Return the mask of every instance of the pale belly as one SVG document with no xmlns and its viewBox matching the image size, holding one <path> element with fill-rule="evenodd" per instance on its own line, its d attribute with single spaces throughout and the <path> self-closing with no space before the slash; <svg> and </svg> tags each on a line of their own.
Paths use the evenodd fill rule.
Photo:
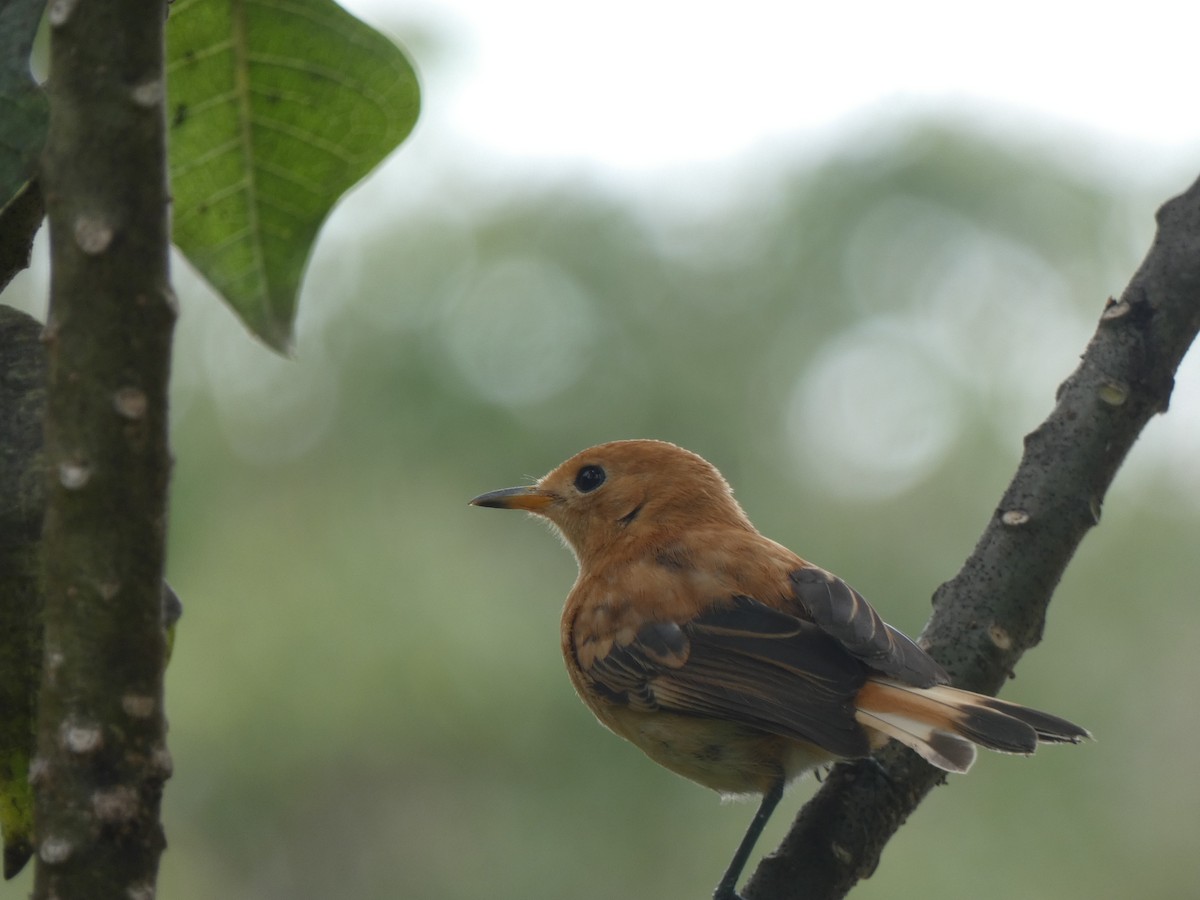
<svg viewBox="0 0 1200 900">
<path fill-rule="evenodd" d="M 772 735 L 726 721 L 659 712 L 645 713 L 623 708 L 612 708 L 598 716 L 605 725 L 643 750 L 651 759 L 682 776 L 723 794 L 732 795 L 764 792 L 781 778 L 788 781 L 833 759 L 828 753 L 812 745 Z"/>
</svg>

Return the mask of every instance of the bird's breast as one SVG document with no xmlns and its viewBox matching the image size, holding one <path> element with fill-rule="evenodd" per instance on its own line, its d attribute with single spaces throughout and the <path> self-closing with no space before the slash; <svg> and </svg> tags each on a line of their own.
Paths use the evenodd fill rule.
<svg viewBox="0 0 1200 900">
<path fill-rule="evenodd" d="M 686 572 L 668 571 L 652 563 L 634 565 L 617 577 L 598 576 L 582 580 L 571 593 L 564 614 L 563 654 L 573 654 L 577 663 L 586 670 L 597 660 L 606 656 L 615 648 L 629 645 L 642 627 L 650 623 L 665 622 L 686 623 L 714 604 L 721 589 L 717 582 L 694 570 Z"/>
<path fill-rule="evenodd" d="M 660 543 L 640 555 L 617 562 L 585 565 L 567 600 L 563 620 L 563 653 L 574 651 L 585 670 L 596 659 L 603 657 L 614 647 L 628 644 L 640 628 L 651 622 L 673 622 L 682 625 L 737 596 L 750 596 L 768 605 L 781 606 L 790 602 L 791 586 L 787 574 L 804 563 L 791 552 L 756 533 L 701 540 L 694 534 L 689 541 Z"/>
</svg>

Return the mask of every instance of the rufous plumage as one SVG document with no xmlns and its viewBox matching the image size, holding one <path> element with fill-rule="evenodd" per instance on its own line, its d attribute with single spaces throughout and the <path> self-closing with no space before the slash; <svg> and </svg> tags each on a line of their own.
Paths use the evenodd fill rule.
<svg viewBox="0 0 1200 900">
<path fill-rule="evenodd" d="M 863 597 L 837 577 L 757 532 L 716 468 L 696 454 L 662 441 L 635 440 L 604 443 L 575 455 L 532 485 L 486 493 L 470 501 L 477 506 L 527 510 L 552 522 L 578 558 L 579 575 L 566 600 L 561 622 L 561 648 L 574 688 L 600 721 L 666 768 L 725 795 L 762 794 L 760 808 L 714 894 L 717 900 L 733 900 L 738 879 L 761 831 L 790 779 L 839 759 L 864 757 L 893 738 L 947 772 L 966 772 L 975 758 L 975 745 L 1011 753 L 1032 753 L 1039 742 L 1079 742 L 1089 733 L 1062 718 L 950 686 L 945 670 L 915 643 L 885 623 Z"/>
</svg>

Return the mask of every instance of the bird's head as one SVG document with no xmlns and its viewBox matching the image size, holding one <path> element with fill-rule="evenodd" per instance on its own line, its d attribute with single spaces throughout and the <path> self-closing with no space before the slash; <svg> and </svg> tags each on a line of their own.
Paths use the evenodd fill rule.
<svg viewBox="0 0 1200 900">
<path fill-rule="evenodd" d="M 651 543 L 705 524 L 751 527 L 728 484 L 715 467 L 698 455 L 669 443 L 652 440 L 629 440 L 601 444 L 578 453 L 529 486 L 510 488 L 484 494 L 469 501 L 477 506 L 525 510 L 545 517 L 557 527 L 582 564 L 622 543 Z"/>
</svg>

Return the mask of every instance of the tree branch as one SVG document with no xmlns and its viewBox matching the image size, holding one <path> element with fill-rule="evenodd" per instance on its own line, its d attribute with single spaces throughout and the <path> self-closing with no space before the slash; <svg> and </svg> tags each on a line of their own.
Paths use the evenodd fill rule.
<svg viewBox="0 0 1200 900">
<path fill-rule="evenodd" d="M 1017 471 L 974 550 L 958 574 L 934 593 L 934 612 L 922 634 L 922 642 L 962 687 L 994 694 L 1010 676 L 1022 654 L 1040 640 L 1050 597 L 1085 533 L 1098 522 L 1103 498 L 1124 458 L 1152 415 L 1167 409 L 1177 367 L 1200 328 L 1200 186 L 1200 181 L 1157 211 L 1158 232 L 1148 254 L 1118 302 L 1110 300 L 1076 371 L 1058 388 L 1056 408 L 1025 440 L 1025 451 Z M 777 852 L 764 859 L 745 889 L 747 898 L 830 900 L 845 896 L 857 881 L 873 874 L 886 842 L 944 775 L 902 747 L 890 746 L 871 760 L 839 765 L 799 815 Z"/>
<path fill-rule="evenodd" d="M 169 238 L 164 105 L 163 37 L 165 2 L 59 0 L 51 5 L 50 123 L 41 178 L 50 225 L 51 303 L 44 338 L 49 366 L 45 439 L 47 506 L 43 542 L 45 565 L 45 653 L 39 707 L 37 756 L 30 767 L 36 795 L 36 898 L 152 897 L 164 839 L 158 817 L 163 783 L 171 767 L 164 739 L 162 588 L 168 475 L 167 392 L 175 303 L 168 279 Z"/>
</svg>

